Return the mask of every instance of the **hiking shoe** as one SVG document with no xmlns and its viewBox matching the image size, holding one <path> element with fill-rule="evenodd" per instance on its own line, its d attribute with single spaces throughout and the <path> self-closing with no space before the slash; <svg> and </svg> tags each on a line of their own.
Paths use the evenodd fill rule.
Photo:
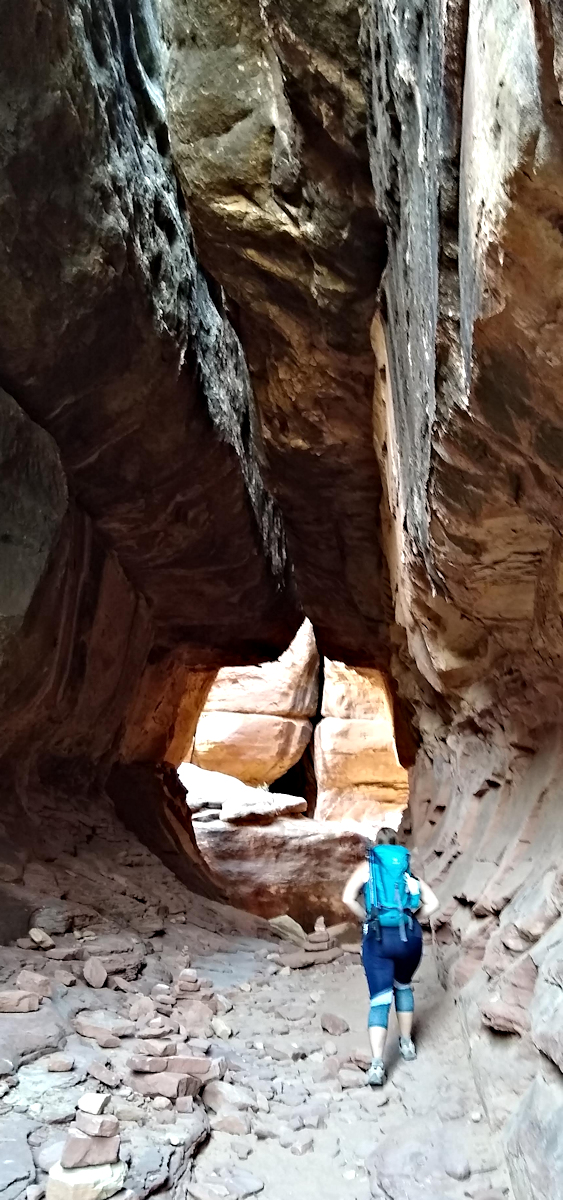
<svg viewBox="0 0 563 1200">
<path fill-rule="evenodd" d="M 417 1055 L 416 1048 L 412 1039 L 400 1037 L 399 1040 L 399 1051 L 404 1061 L 412 1061 L 416 1059 Z"/>
<path fill-rule="evenodd" d="M 385 1083 L 387 1078 L 384 1063 L 382 1059 L 373 1059 L 366 1076 L 367 1083 L 373 1086 L 381 1086 Z"/>
</svg>

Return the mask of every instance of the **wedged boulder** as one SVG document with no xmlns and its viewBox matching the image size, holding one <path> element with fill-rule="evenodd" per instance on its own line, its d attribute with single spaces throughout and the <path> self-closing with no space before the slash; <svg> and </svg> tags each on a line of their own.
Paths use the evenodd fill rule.
<svg viewBox="0 0 563 1200">
<path fill-rule="evenodd" d="M 336 717 L 342 719 L 377 719 L 387 721 L 391 740 L 393 740 L 393 719 L 388 686 L 382 672 L 374 669 L 354 667 L 326 658 L 324 660 L 322 702 L 321 712 L 323 717 Z"/>
<path fill-rule="evenodd" d="M 230 668 L 226 667 L 219 670 L 207 697 L 204 711 L 225 711 L 250 714 L 257 713 L 290 717 L 311 717 L 315 715 L 318 701 L 319 658 L 312 626 L 309 620 L 305 620 L 288 648 L 278 659 L 255 666 Z"/>
<path fill-rule="evenodd" d="M 217 819 L 197 827 L 199 849 L 223 883 L 233 902 L 258 915 L 270 918 L 282 914 L 288 914 L 308 929 L 322 913 L 329 921 L 342 921 L 349 916 L 340 899 L 347 878 L 364 857 L 366 841 L 362 827 L 351 823 L 325 822 L 302 818 L 282 818 L 266 826 L 250 825 L 237 826 Z"/>
<path fill-rule="evenodd" d="M 319 789 L 317 814 L 320 819 L 364 818 L 384 824 L 384 816 L 388 809 L 403 810 L 408 800 L 408 774 L 399 764 L 394 744 L 392 723 L 388 714 L 382 710 L 378 716 L 357 718 L 324 717 L 315 729 L 314 742 L 315 772 Z"/>
<path fill-rule="evenodd" d="M 272 782 L 283 774 L 300 759 L 311 737 L 312 727 L 309 719 L 273 716 L 262 714 L 242 714 L 230 712 L 203 711 L 197 726 L 192 761 L 197 766 L 235 776 L 246 783 L 255 785 Z"/>
</svg>

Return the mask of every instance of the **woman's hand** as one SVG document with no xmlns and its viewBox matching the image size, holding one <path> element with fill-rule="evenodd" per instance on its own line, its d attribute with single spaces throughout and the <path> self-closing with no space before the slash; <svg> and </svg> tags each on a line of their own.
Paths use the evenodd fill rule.
<svg viewBox="0 0 563 1200">
<path fill-rule="evenodd" d="M 426 920 L 438 910 L 439 906 L 439 900 L 429 886 L 423 880 L 419 880 L 420 885 L 421 905 L 416 914 L 418 920 Z"/>
</svg>

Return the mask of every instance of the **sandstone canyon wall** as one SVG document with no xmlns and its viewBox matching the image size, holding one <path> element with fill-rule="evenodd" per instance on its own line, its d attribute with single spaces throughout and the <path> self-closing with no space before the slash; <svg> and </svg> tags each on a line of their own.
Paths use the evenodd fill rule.
<svg viewBox="0 0 563 1200">
<path fill-rule="evenodd" d="M 29 855 L 44 853 L 35 795 L 94 804 L 101 793 L 195 887 L 218 888 L 195 848 L 188 811 L 171 769 L 184 759 L 215 671 L 274 660 L 290 643 L 305 616 L 311 620 L 321 657 L 385 677 L 401 764 L 411 768 L 409 821 L 422 868 L 444 897 L 435 939 L 444 974 L 461 992 L 472 1061 L 490 1117 L 506 1127 L 516 1200 L 560 1200 L 563 1140 L 561 933 L 562 522 L 563 22 L 552 0 L 351 0 L 192 0 L 6 0 L 0 10 L 0 506 L 0 731 L 3 887 L 17 886 Z M 323 722 L 364 720 L 331 709 L 315 728 L 315 753 L 324 760 Z"/>
<path fill-rule="evenodd" d="M 556 4 L 472 3 L 465 5 L 372 5 L 365 26 L 370 112 L 370 148 L 376 205 L 389 227 L 389 256 L 372 334 L 376 358 L 375 435 L 384 486 L 382 518 L 397 619 L 393 671 L 400 689 L 415 705 L 422 744 L 411 780 L 411 820 L 423 870 L 439 887 L 444 903 L 436 935 L 444 969 L 450 967 L 461 994 L 474 1067 L 488 1113 L 499 1125 L 507 1120 L 512 1182 L 517 1199 L 561 1194 L 561 1140 L 552 1133 L 563 1103 L 559 1042 L 561 1017 L 560 844 L 562 824 L 559 759 L 561 730 L 560 473 L 559 447 L 562 429 L 560 336 L 562 127 L 561 16 Z"/>
</svg>

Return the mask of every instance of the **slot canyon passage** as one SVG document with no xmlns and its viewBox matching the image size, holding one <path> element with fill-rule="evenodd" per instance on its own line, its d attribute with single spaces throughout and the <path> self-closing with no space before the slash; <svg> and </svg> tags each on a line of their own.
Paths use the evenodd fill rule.
<svg viewBox="0 0 563 1200">
<path fill-rule="evenodd" d="M 0 0 L 0 1197 L 4 1200 L 143 1200 L 150 1195 L 315 1200 L 563 1200 L 563 398 L 563 15 L 551 0 Z M 390 1066 L 386 1088 L 367 1087 L 366 993 L 355 926 L 345 925 L 341 886 L 381 822 L 400 824 L 417 870 L 440 896 L 416 987 L 418 1061 Z"/>
</svg>

